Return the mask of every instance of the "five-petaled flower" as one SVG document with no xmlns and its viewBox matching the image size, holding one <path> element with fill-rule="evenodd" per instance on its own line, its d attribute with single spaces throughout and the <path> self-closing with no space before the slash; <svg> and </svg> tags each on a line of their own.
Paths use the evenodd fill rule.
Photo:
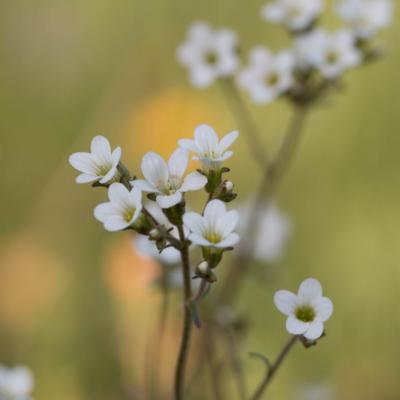
<svg viewBox="0 0 400 400">
<path fill-rule="evenodd" d="M 238 58 L 236 50 L 237 44 L 236 34 L 231 30 L 226 28 L 214 31 L 206 22 L 196 22 L 190 26 L 187 39 L 177 50 L 177 55 L 178 61 L 189 69 L 190 73 L 190 79 L 193 85 L 200 88 L 204 88 L 212 84 L 218 78 L 230 76 L 234 73 L 238 65 Z"/>
<path fill-rule="evenodd" d="M 182 201 L 184 192 L 193 191 L 201 189 L 207 184 L 207 178 L 198 172 L 192 172 L 185 177 L 184 175 L 187 168 L 188 160 L 188 154 L 187 150 L 179 148 L 170 157 L 167 164 L 161 156 L 153 152 L 149 152 L 144 155 L 141 165 L 142 172 L 146 180 L 135 180 L 130 182 L 136 187 L 147 193 L 154 193 L 156 196 L 156 200 L 159 206 L 165 209 L 174 206 Z"/>
<path fill-rule="evenodd" d="M 337 12 L 340 17 L 347 22 L 354 31 L 357 37 L 368 38 L 374 35 L 391 23 L 393 16 L 393 10 L 394 6 L 392 0 L 342 0 L 337 7 Z"/>
<path fill-rule="evenodd" d="M 358 65 L 362 59 L 360 51 L 356 47 L 355 42 L 355 38 L 352 32 L 346 29 L 341 29 L 331 33 L 321 29 L 299 38 L 296 43 L 297 51 L 303 68 L 307 65 L 316 68 L 326 79 L 333 79 L 337 78 L 344 72 L 349 69 Z"/>
<path fill-rule="evenodd" d="M 119 231 L 127 228 L 136 222 L 142 211 L 142 194 L 140 190 L 136 188 L 133 188 L 129 191 L 122 183 L 114 183 L 109 186 L 108 192 L 109 202 L 99 204 L 94 211 L 95 218 L 104 224 L 104 228 L 109 231 Z"/>
<path fill-rule="evenodd" d="M 251 51 L 250 56 L 250 62 L 249 66 L 242 70 L 238 78 L 238 82 L 242 89 L 248 91 L 253 101 L 258 104 L 263 104 L 271 102 L 291 87 L 293 83 L 293 75 L 294 59 L 293 54 L 289 51 L 282 51 L 276 54 L 271 53 L 268 49 L 258 46 Z"/>
<path fill-rule="evenodd" d="M 324 7 L 324 0 L 276 0 L 274 3 L 265 5 L 262 10 L 262 16 L 265 20 L 282 24 L 291 31 L 297 31 L 307 29 L 316 19 L 322 12 Z"/>
<path fill-rule="evenodd" d="M 215 131 L 211 126 L 203 124 L 196 127 L 194 134 L 194 140 L 190 139 L 180 139 L 178 142 L 181 147 L 194 153 L 196 155 L 192 158 L 200 161 L 205 171 L 212 169 L 219 169 L 222 162 L 228 159 L 233 155 L 233 151 L 227 150 L 237 138 L 239 134 L 237 130 L 226 134 L 220 141 Z"/>
<path fill-rule="evenodd" d="M 70 164 L 81 173 L 76 179 L 76 183 L 85 183 L 98 182 L 102 184 L 110 183 L 110 181 L 114 180 L 119 173 L 117 168 L 121 157 L 121 148 L 118 147 L 111 151 L 110 143 L 105 137 L 98 135 L 93 138 L 91 142 L 91 152 L 79 152 L 72 154 L 69 158 Z"/>
<path fill-rule="evenodd" d="M 333 305 L 330 299 L 322 296 L 322 288 L 318 280 L 310 278 L 303 281 L 300 286 L 297 295 L 287 290 L 280 290 L 275 293 L 274 298 L 274 302 L 279 311 L 288 317 L 286 323 L 286 328 L 289 333 L 296 335 L 303 335 L 306 339 L 315 340 L 322 336 L 324 329 L 324 322 L 328 320 L 332 314 L 333 310 Z"/>
<path fill-rule="evenodd" d="M 206 207 L 203 215 L 193 212 L 187 212 L 183 217 L 184 225 L 192 232 L 188 235 L 188 239 L 198 246 L 222 249 L 234 246 L 239 240 L 239 235 L 233 232 L 238 222 L 239 216 L 236 210 L 227 211 L 225 204 L 221 201 L 216 199 L 209 202 Z"/>
</svg>

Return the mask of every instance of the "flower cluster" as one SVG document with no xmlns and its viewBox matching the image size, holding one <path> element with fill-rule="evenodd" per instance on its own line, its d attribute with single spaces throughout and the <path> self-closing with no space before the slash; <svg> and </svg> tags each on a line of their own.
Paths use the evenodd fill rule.
<svg viewBox="0 0 400 400">
<path fill-rule="evenodd" d="M 18 366 L 13 368 L 9 368 L 0 365 L 0 400 L 31 400 L 31 394 L 33 389 L 34 383 L 31 371 L 27 367 Z"/>
<path fill-rule="evenodd" d="M 232 182 L 224 179 L 222 175 L 230 171 L 222 164 L 234 154 L 229 149 L 239 135 L 236 131 L 227 134 L 220 140 L 212 127 L 207 125 L 201 125 L 195 128 L 193 139 L 182 139 L 178 141 L 179 146 L 166 162 L 158 153 L 149 152 L 144 155 L 141 164 L 141 169 L 144 179 L 135 179 L 121 161 L 121 151 L 119 147 L 112 152 L 110 144 L 106 138 L 99 136 L 93 138 L 90 153 L 75 153 L 70 156 L 70 164 L 82 174 L 77 177 L 77 183 L 90 183 L 94 186 L 106 187 L 108 191 L 108 202 L 101 203 L 93 209 L 95 218 L 101 222 L 106 230 L 111 232 L 131 229 L 143 236 L 136 241 L 146 254 L 157 254 L 160 261 L 166 264 L 176 264 L 184 247 L 191 243 L 201 248 L 203 253 L 202 268 L 196 269 L 198 277 L 215 281 L 216 277 L 212 271 L 220 262 L 224 252 L 232 249 L 239 240 L 239 235 L 233 232 L 239 220 L 238 212 L 226 210 L 226 204 L 236 197 Z M 208 198 L 202 212 L 186 211 L 185 193 L 193 191 L 198 191 L 203 189 L 207 192 Z M 200 161 L 200 168 L 196 171 L 186 174 L 190 153 L 194 154 L 192 159 Z"/>
<path fill-rule="evenodd" d="M 393 12 L 393 0 L 339 0 L 335 8 L 336 12 L 346 25 L 333 32 L 318 26 L 318 20 L 325 8 L 325 0 L 274 0 L 263 7 L 261 14 L 263 19 L 269 22 L 280 24 L 290 32 L 293 38 L 293 45 L 289 48 L 274 53 L 266 47 L 259 45 L 250 50 L 247 66 L 239 66 L 238 39 L 232 31 L 225 29 L 215 31 L 205 23 L 196 22 L 189 28 L 188 39 L 178 50 L 178 61 L 189 69 L 190 78 L 194 86 L 205 88 L 218 79 L 233 79 L 241 89 L 245 91 L 256 104 L 267 104 L 282 96 L 297 104 L 307 104 L 320 98 L 333 88 L 337 87 L 344 72 L 355 67 L 379 55 L 379 49 L 373 40 L 375 35 L 390 24 Z"/>
</svg>

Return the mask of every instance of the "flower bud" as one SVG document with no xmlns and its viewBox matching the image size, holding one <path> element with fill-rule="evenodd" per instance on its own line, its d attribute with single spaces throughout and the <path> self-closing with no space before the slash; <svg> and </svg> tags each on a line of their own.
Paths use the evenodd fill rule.
<svg viewBox="0 0 400 400">
<path fill-rule="evenodd" d="M 210 273 L 210 269 L 209 265 L 207 261 L 201 261 L 203 262 L 199 263 L 196 269 L 196 272 L 201 276 L 206 276 Z"/>
<path fill-rule="evenodd" d="M 233 190 L 234 185 L 233 182 L 229 181 L 225 181 L 224 184 L 224 189 L 229 192 Z"/>
<path fill-rule="evenodd" d="M 155 240 L 160 240 L 162 237 L 160 230 L 158 228 L 154 228 L 150 230 L 149 235 L 150 239 Z"/>
</svg>

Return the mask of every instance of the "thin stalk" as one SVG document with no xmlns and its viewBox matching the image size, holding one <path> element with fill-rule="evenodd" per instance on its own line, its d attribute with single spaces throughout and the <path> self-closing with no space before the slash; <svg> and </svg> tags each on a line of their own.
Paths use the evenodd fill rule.
<svg viewBox="0 0 400 400">
<path fill-rule="evenodd" d="M 263 169 L 268 163 L 268 155 L 265 149 L 263 149 L 263 144 L 259 137 L 261 137 L 255 124 L 253 118 L 247 108 L 232 78 L 220 79 L 223 94 L 233 115 L 237 120 L 241 128 L 246 134 L 249 146 L 254 157 Z"/>
<path fill-rule="evenodd" d="M 248 264 L 247 255 L 251 250 L 250 246 L 252 242 L 251 238 L 257 221 L 258 211 L 263 203 L 268 203 L 282 181 L 296 153 L 303 130 L 307 109 L 304 107 L 296 107 L 287 131 L 275 155 L 268 165 L 264 172 L 259 189 L 255 197 L 254 203 L 250 210 L 250 214 L 246 226 L 242 235 L 243 239 L 240 243 L 237 255 L 234 261 L 229 274 L 221 290 L 218 302 L 225 304 L 231 302 L 236 295 L 243 277 L 248 269 Z"/>
<path fill-rule="evenodd" d="M 179 353 L 176 366 L 175 377 L 175 400 L 183 400 L 185 373 L 187 362 L 190 340 L 192 323 L 191 319 L 191 315 L 188 307 L 188 303 L 191 299 L 192 295 L 191 287 L 190 266 L 188 248 L 185 238 L 184 230 L 182 225 L 178 225 L 179 236 L 182 246 L 181 251 L 180 249 L 182 263 L 183 283 L 184 312 L 183 319 L 183 325 L 181 341 Z"/>
<path fill-rule="evenodd" d="M 255 392 L 249 400 L 257 400 L 261 399 L 273 378 L 281 365 L 286 358 L 290 351 L 292 349 L 298 338 L 298 336 L 293 335 L 289 340 L 283 348 L 278 356 L 276 360 L 268 369 L 267 373 L 265 377 Z"/>
</svg>

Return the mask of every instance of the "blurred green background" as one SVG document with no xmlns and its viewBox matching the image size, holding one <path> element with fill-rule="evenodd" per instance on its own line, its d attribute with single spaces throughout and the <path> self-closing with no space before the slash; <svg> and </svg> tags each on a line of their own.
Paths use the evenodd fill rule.
<svg viewBox="0 0 400 400">
<path fill-rule="evenodd" d="M 109 235 L 92 216 L 93 207 L 105 199 L 105 192 L 74 184 L 76 173 L 67 162 L 69 153 L 88 149 L 91 137 L 102 132 L 115 145 L 122 144 L 124 162 L 137 172 L 143 152 L 153 150 L 167 155 L 175 148 L 178 137 L 190 137 L 196 124 L 209 122 L 222 134 L 237 127 L 217 87 L 197 92 L 188 85 L 186 72 L 175 63 L 174 51 L 183 39 L 189 22 L 200 19 L 234 28 L 240 35 L 244 52 L 257 43 L 278 49 L 289 41 L 281 28 L 263 23 L 258 15 L 263 0 L 240 1 L 126 0 L 2 0 L 0 7 L 0 102 L 1 106 L 0 167 L 2 178 L 0 241 L 0 364 L 24 363 L 33 369 L 36 380 L 36 400 L 82 400 L 145 399 L 146 339 L 156 326 L 159 294 L 150 286 L 160 267 L 134 253 L 128 233 Z M 257 351 L 274 357 L 287 338 L 283 318 L 272 304 L 273 291 L 281 288 L 296 289 L 300 281 L 309 276 L 318 277 L 335 306 L 335 313 L 327 325 L 328 335 L 315 349 L 296 348 L 270 389 L 274 399 L 301 399 L 305 385 L 328 387 L 333 399 L 347 400 L 398 399 L 400 391 L 400 305 L 400 191 L 399 172 L 400 80 L 399 11 L 394 24 L 385 34 L 386 54 L 382 60 L 347 74 L 344 89 L 310 115 L 301 149 L 277 197 L 278 204 L 290 215 L 295 230 L 288 251 L 266 284 L 249 277 L 238 305 L 251 321 L 251 329 L 241 348 L 249 386 L 253 388 L 263 373 L 260 362 L 248 359 L 247 351 Z M 242 135 L 230 164 L 240 199 L 245 200 L 255 189 L 260 174 Z M 265 148 L 276 146 L 292 112 L 282 100 L 270 106 L 251 109 L 264 133 Z M 177 298 L 171 309 L 168 333 L 169 349 L 177 349 L 180 310 Z M 175 353 L 166 354 L 163 367 L 165 398 L 168 398 Z M 191 398 L 212 398 L 202 386 Z M 328 27 L 336 26 L 337 20 L 329 12 L 324 19 Z"/>
</svg>

